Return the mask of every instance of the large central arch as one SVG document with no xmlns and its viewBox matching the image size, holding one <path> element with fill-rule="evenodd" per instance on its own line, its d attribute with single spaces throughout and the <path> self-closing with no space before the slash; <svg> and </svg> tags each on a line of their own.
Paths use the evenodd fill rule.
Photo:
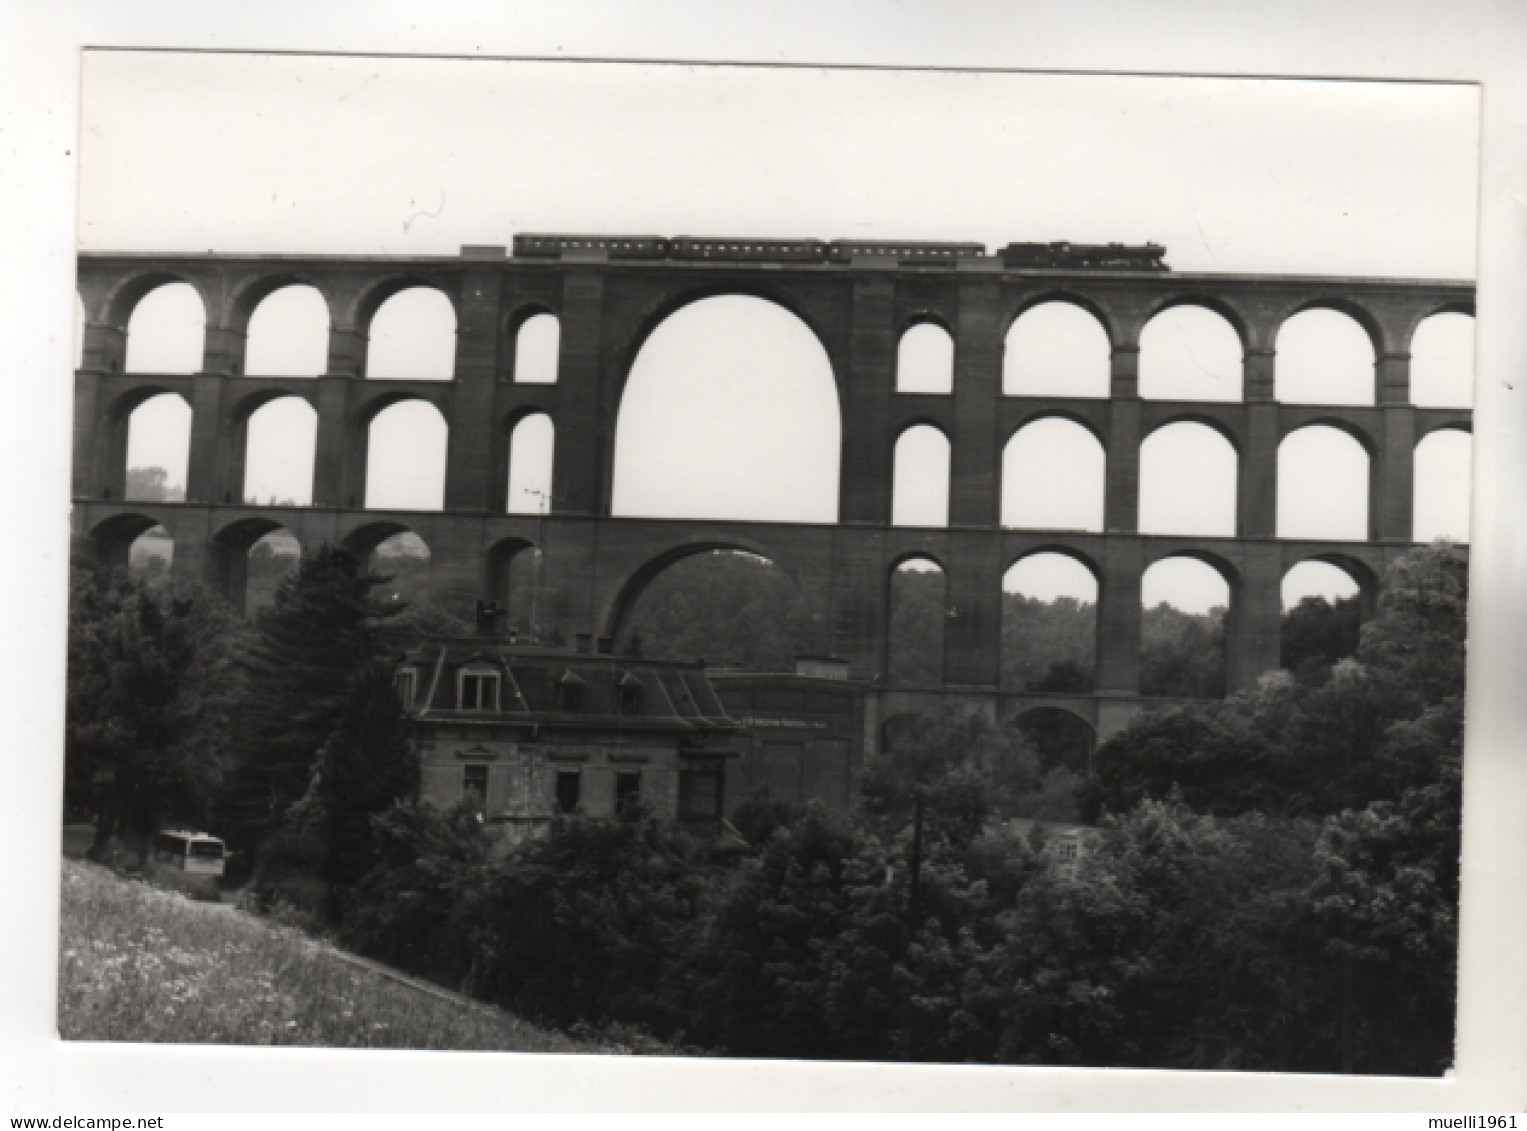
<svg viewBox="0 0 1527 1131">
<path fill-rule="evenodd" d="M 611 513 L 619 517 L 727 519 L 829 523 L 836 521 L 843 431 L 838 391 L 831 360 L 820 339 L 804 320 L 775 301 L 739 292 L 700 296 L 668 314 L 643 340 L 622 392 L 615 430 Z M 776 412 L 780 403 L 793 404 L 787 418 Z"/>
</svg>

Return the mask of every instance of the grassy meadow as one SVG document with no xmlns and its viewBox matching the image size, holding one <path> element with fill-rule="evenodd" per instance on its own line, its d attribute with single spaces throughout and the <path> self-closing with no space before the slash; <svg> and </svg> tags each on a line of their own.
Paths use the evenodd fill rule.
<svg viewBox="0 0 1527 1131">
<path fill-rule="evenodd" d="M 69 1040 L 516 1051 L 548 1053 L 612 1053 L 632 1051 L 614 1042 L 582 1041 L 536 1027 L 502 1011 L 483 1005 L 453 1003 L 347 962 L 326 945 L 292 928 L 251 917 L 222 905 L 195 902 L 82 861 L 64 859 L 58 1029 Z"/>
</svg>

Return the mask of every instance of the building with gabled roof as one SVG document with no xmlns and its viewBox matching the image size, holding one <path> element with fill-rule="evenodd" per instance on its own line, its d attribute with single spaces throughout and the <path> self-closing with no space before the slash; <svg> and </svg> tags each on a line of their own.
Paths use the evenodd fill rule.
<svg viewBox="0 0 1527 1131">
<path fill-rule="evenodd" d="M 401 657 L 396 681 L 421 762 L 421 798 L 445 809 L 470 799 L 488 823 L 514 841 L 534 833 L 560 813 L 609 818 L 639 803 L 658 816 L 724 831 L 728 766 L 740 753 L 736 737 L 742 725 L 724 709 L 702 665 L 511 643 L 489 636 L 433 636 Z"/>
</svg>

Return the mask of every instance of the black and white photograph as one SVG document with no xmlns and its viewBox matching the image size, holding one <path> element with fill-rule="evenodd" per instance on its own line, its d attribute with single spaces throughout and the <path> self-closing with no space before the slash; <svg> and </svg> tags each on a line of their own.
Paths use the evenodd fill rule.
<svg viewBox="0 0 1527 1131">
<path fill-rule="evenodd" d="M 735 1062 L 1279 1075 L 1452 1083 L 1458 1075 L 1466 862 L 1482 859 L 1464 795 L 1479 762 L 1471 546 L 1482 527 L 1474 437 L 1489 430 L 1479 318 L 1486 92 L 1479 82 L 1033 69 L 101 46 L 80 52 L 67 538 L 45 567 L 66 599 L 56 748 L 27 751 L 55 763 L 58 869 L 55 1018 L 63 1045 L 516 1055 L 659 1067 Z"/>
</svg>

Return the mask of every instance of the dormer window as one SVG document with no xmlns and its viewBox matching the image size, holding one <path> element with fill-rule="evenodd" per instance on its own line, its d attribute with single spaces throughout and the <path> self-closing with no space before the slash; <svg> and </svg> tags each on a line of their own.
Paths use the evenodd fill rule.
<svg viewBox="0 0 1527 1131">
<path fill-rule="evenodd" d="M 557 691 L 558 709 L 563 712 L 575 713 L 583 711 L 585 695 L 585 681 L 571 670 L 566 670 L 558 680 Z"/>
<path fill-rule="evenodd" d="M 475 665 L 462 668 L 458 674 L 458 708 L 465 711 L 498 711 L 500 700 L 500 673 L 496 670 L 483 665 Z"/>
<path fill-rule="evenodd" d="M 400 703 L 404 710 L 408 710 L 413 706 L 417 685 L 417 669 L 410 667 L 403 667 L 398 670 L 394 677 L 394 688 Z"/>
<path fill-rule="evenodd" d="M 619 710 L 622 715 L 637 716 L 641 715 L 645 688 L 640 679 L 630 672 L 625 672 L 617 685 Z"/>
</svg>

